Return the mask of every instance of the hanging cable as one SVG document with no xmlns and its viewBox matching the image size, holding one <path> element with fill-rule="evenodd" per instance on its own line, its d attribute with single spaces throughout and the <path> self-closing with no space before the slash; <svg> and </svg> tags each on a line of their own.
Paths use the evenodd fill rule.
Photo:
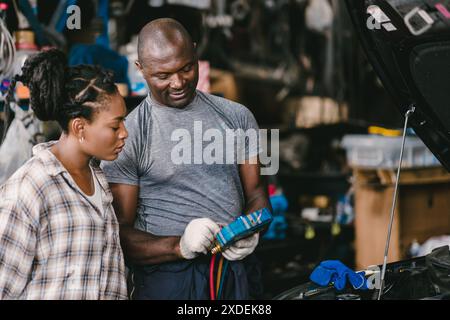
<svg viewBox="0 0 450 320">
<path fill-rule="evenodd" d="M 7 28 L 6 24 L 3 18 L 0 18 L 0 76 L 0 80 L 11 77 L 13 71 L 14 63 L 14 59 L 16 52 L 15 46 L 13 38 L 11 34 Z"/>
<path fill-rule="evenodd" d="M 0 13 L 1 13 L 0 18 L 0 82 L 2 86 L 5 84 L 4 80 L 12 78 L 14 74 L 14 63 L 16 51 L 14 40 L 11 34 L 7 28 L 5 20 L 5 12 L 8 7 L 2 6 Z M 8 93 L 11 91 L 8 89 L 4 95 L 0 93 L 0 101 L 3 101 L 4 115 L 3 127 L 3 131 L 0 137 L 0 145 L 1 145 L 6 135 L 8 129 L 10 117 L 10 101 L 8 101 Z"/>
</svg>

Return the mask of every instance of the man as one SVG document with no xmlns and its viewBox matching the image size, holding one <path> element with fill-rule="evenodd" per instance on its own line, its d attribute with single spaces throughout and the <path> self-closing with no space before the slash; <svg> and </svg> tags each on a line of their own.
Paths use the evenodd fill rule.
<svg viewBox="0 0 450 320">
<path fill-rule="evenodd" d="M 195 139 L 199 122 L 203 131 L 212 129 L 225 135 L 227 129 L 257 130 L 258 126 L 251 112 L 243 106 L 225 99 L 197 91 L 198 63 L 193 42 L 184 27 L 175 20 L 163 18 L 152 21 L 141 30 L 139 36 L 137 65 L 147 82 L 151 93 L 127 118 L 126 123 L 129 135 L 126 145 L 116 161 L 103 163 L 103 168 L 109 180 L 114 197 L 114 204 L 120 225 L 122 246 L 129 265 L 132 265 L 133 299 L 208 299 L 209 252 L 213 244 L 214 236 L 220 229 L 220 225 L 226 225 L 243 213 L 249 213 L 264 207 L 270 207 L 265 188 L 260 178 L 260 167 L 258 159 L 258 148 L 245 143 L 245 163 L 204 163 L 194 156 L 194 161 L 190 163 L 173 161 L 179 144 L 174 137 L 180 129 Z M 245 299 L 256 296 L 260 287 L 259 270 L 252 254 L 260 237 L 256 234 L 238 242 L 223 252 L 223 257 L 230 261 L 223 296 L 229 299 Z M 191 148 L 183 150 L 188 154 L 188 160 L 192 159 Z M 196 143 L 204 147 L 205 141 L 194 141 L 194 150 Z"/>
</svg>

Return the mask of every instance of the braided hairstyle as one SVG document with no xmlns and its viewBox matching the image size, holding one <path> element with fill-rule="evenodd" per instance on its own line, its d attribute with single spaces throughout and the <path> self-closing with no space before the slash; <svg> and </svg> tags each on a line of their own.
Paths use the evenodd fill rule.
<svg viewBox="0 0 450 320">
<path fill-rule="evenodd" d="M 99 108 L 104 106 L 103 102 L 111 95 L 118 94 L 118 90 L 113 80 L 113 73 L 98 66 L 90 65 L 79 65 L 68 68 L 66 57 L 62 51 L 55 49 L 51 49 L 32 56 L 27 59 L 22 69 L 22 75 L 15 77 L 11 83 L 12 91 L 17 80 L 20 81 L 30 89 L 30 105 L 38 119 L 43 121 L 56 120 L 64 131 L 68 132 L 68 125 L 70 120 L 77 117 L 82 117 L 90 121 L 92 120 L 94 111 L 98 111 Z"/>
</svg>

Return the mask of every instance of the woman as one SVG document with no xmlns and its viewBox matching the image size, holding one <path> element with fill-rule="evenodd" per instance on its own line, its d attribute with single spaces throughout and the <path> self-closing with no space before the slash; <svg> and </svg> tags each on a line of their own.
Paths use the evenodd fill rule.
<svg viewBox="0 0 450 320">
<path fill-rule="evenodd" d="M 126 286 L 123 256 L 120 245 L 118 224 L 112 206 L 112 195 L 102 172 L 93 160 L 115 160 L 123 146 L 128 134 L 123 122 L 127 109 L 112 79 L 112 75 L 98 67 L 86 65 L 67 67 L 64 53 L 52 48 L 29 58 L 22 69 L 22 76 L 15 77 L 30 88 L 30 106 L 41 121 L 56 120 L 64 131 L 59 140 L 37 145 L 33 148 L 33 157 L 10 177 L 0 188 L 0 299 L 126 299 Z"/>
</svg>

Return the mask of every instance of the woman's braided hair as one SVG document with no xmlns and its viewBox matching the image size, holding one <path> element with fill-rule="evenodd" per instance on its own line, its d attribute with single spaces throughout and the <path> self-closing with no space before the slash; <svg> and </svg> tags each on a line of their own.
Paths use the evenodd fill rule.
<svg viewBox="0 0 450 320">
<path fill-rule="evenodd" d="M 113 80 L 113 73 L 98 66 L 90 65 L 79 65 L 68 68 L 66 57 L 62 51 L 55 49 L 51 49 L 32 56 L 26 60 L 22 69 L 22 75 L 15 77 L 11 83 L 10 93 L 13 91 L 16 81 L 20 81 L 30 89 L 30 105 L 39 120 L 43 121 L 56 120 L 64 131 L 67 131 L 69 122 L 72 118 L 81 117 L 91 121 L 95 109 L 103 105 L 103 103 L 109 95 L 117 94 L 118 90 Z"/>
</svg>

